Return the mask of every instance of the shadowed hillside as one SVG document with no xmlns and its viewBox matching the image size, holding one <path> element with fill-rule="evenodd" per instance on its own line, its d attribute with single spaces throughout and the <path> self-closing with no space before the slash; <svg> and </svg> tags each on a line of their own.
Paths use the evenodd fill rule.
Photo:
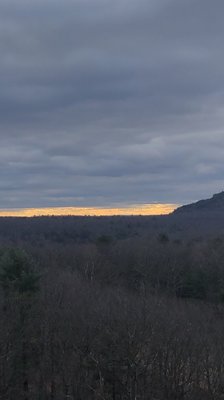
<svg viewBox="0 0 224 400">
<path fill-rule="evenodd" d="M 224 191 L 221 192 L 213 195 L 212 198 L 207 199 L 198 201 L 194 203 L 177 208 L 174 212 L 174 214 L 177 214 L 185 212 L 193 212 L 197 211 L 208 212 L 213 212 L 224 211 Z"/>
</svg>

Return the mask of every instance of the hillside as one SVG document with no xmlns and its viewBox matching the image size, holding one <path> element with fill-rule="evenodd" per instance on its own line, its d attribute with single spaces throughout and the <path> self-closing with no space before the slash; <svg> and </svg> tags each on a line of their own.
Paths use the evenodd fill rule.
<svg viewBox="0 0 224 400">
<path fill-rule="evenodd" d="M 178 214 L 180 213 L 200 211 L 201 212 L 215 212 L 224 211 L 224 191 L 221 192 L 213 195 L 212 198 L 207 199 L 198 201 L 194 203 L 182 206 L 176 209 L 173 213 L 174 214 Z"/>
</svg>

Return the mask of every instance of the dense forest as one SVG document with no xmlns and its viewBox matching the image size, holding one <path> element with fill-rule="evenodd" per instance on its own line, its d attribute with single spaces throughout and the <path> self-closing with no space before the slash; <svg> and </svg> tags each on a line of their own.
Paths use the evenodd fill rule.
<svg viewBox="0 0 224 400">
<path fill-rule="evenodd" d="M 224 213 L 195 213 L 191 212 L 160 217 L 64 217 L 0 218 L 0 399 L 13 400 L 186 400 L 224 400 Z"/>
</svg>

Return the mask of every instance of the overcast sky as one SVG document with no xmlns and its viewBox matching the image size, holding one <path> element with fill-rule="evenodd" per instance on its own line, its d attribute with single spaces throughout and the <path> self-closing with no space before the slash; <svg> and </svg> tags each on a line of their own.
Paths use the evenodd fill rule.
<svg viewBox="0 0 224 400">
<path fill-rule="evenodd" d="M 20 207 L 73 206 L 104 206 L 155 202 L 184 203 L 209 196 L 213 193 L 223 190 L 224 160 L 224 0 L 4 0 L 0 1 L 0 208 Z"/>
</svg>

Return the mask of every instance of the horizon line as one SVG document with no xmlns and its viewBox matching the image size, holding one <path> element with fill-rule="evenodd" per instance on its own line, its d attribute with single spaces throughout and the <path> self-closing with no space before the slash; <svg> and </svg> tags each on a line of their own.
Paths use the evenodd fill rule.
<svg viewBox="0 0 224 400">
<path fill-rule="evenodd" d="M 73 206 L 65 207 L 38 207 L 16 208 L 8 208 L 0 209 L 0 217 L 24 217 L 47 216 L 134 216 L 141 215 L 146 216 L 161 215 L 165 215 L 169 214 L 175 210 L 180 204 L 168 203 L 147 203 L 145 204 L 136 204 L 127 206 L 107 207 L 71 207 Z"/>
</svg>

